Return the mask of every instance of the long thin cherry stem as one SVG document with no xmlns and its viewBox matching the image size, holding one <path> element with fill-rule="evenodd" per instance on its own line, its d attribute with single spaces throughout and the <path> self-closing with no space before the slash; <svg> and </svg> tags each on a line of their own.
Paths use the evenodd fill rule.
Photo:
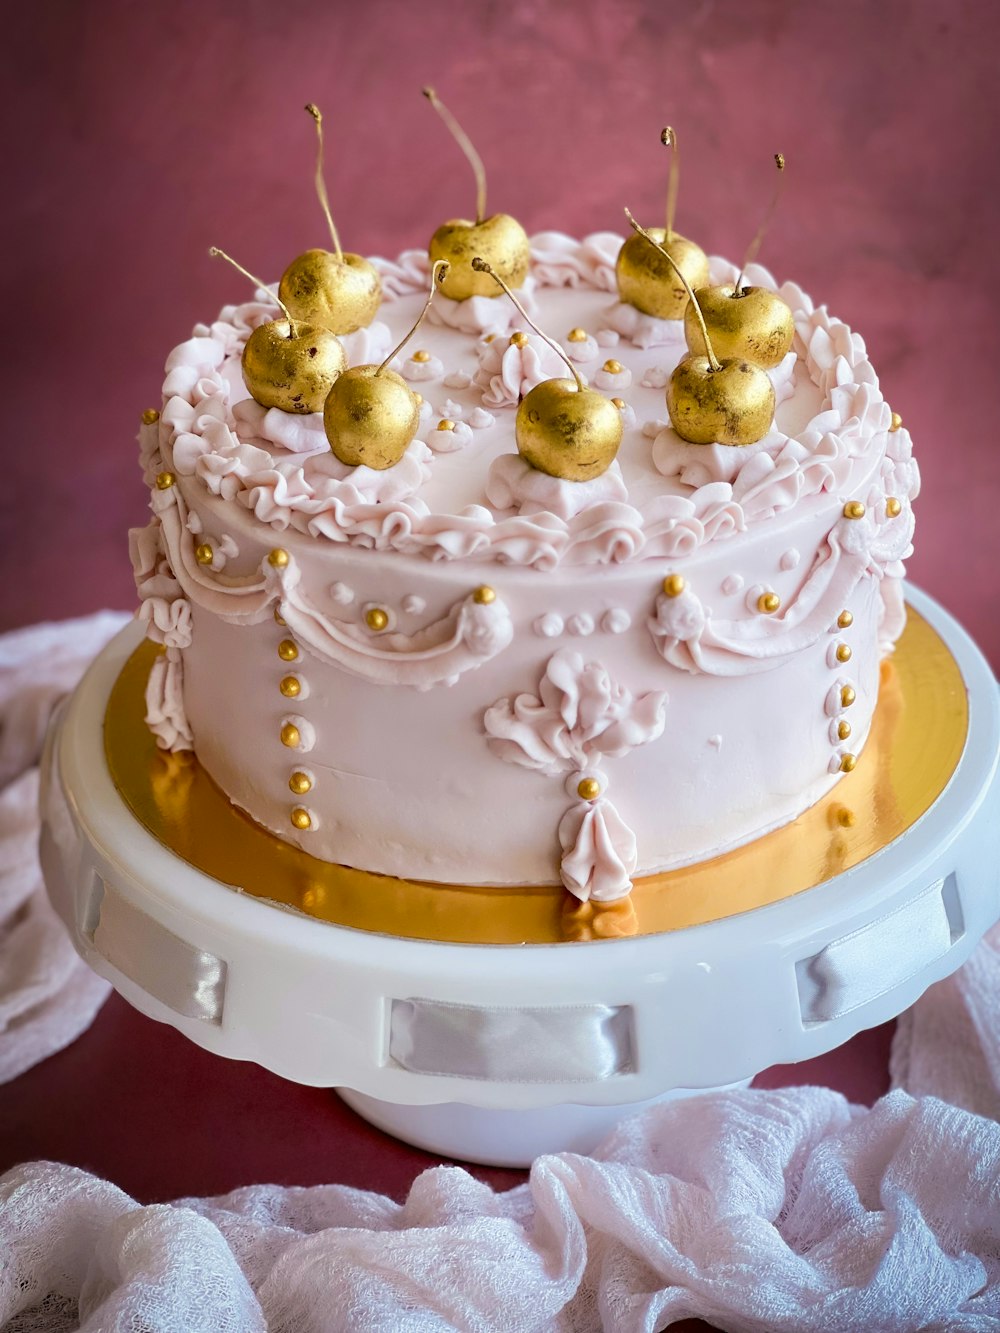
<svg viewBox="0 0 1000 1333">
<path fill-rule="evenodd" d="M 317 196 L 327 221 L 336 254 L 339 261 L 343 262 L 343 254 L 337 230 L 332 217 L 324 175 L 324 139 L 321 113 L 315 104 L 311 103 L 304 108 L 315 120 L 318 143 L 315 184 Z"/>
<path fill-rule="evenodd" d="M 482 160 L 471 140 L 445 105 L 441 102 L 433 88 L 425 87 L 422 92 L 440 116 L 459 145 L 474 171 L 477 188 L 476 223 L 482 222 L 486 215 L 486 206 L 487 186 L 485 170 Z"/>
<path fill-rule="evenodd" d="M 784 180 L 785 158 L 782 153 L 776 153 L 774 159 L 778 176 L 768 208 L 755 236 L 744 254 L 739 275 L 735 287 L 735 294 L 740 295 L 745 270 L 755 259 L 760 249 L 763 240 L 772 220 L 782 193 Z"/>
<path fill-rule="evenodd" d="M 382 373 L 392 360 L 402 349 L 413 336 L 422 323 L 430 308 L 439 285 L 443 280 L 450 266 L 449 261 L 440 259 L 435 261 L 432 269 L 430 291 L 423 307 L 416 321 L 397 346 L 388 354 L 375 373 L 377 375 Z"/>
<path fill-rule="evenodd" d="M 259 289 L 267 292 L 269 296 L 280 308 L 289 324 L 289 337 L 295 336 L 295 321 L 287 307 L 278 295 L 272 292 L 269 287 L 235 261 L 232 257 L 218 247 L 212 246 L 208 252 L 211 257 L 220 257 L 225 260 Z"/>
<path fill-rule="evenodd" d="M 576 383 L 578 391 L 584 390 L 586 386 L 576 368 L 570 360 L 563 348 L 539 328 L 529 315 L 521 303 L 504 281 L 486 261 L 479 257 L 474 257 L 471 262 L 474 270 L 488 274 L 498 283 L 531 328 L 558 354 L 568 367 Z"/>
<path fill-rule="evenodd" d="M 689 282 L 673 258 L 635 219 L 627 207 L 623 210 L 632 229 L 642 236 L 668 261 L 685 288 L 696 314 L 704 341 L 711 370 L 716 372 L 722 368 L 712 346 L 702 311 Z"/>
<path fill-rule="evenodd" d="M 674 238 L 674 224 L 679 184 L 679 147 L 676 132 L 673 128 L 668 126 L 661 131 L 661 142 L 671 149 L 671 161 L 668 182 L 666 213 L 666 239 L 668 243 Z"/>
</svg>

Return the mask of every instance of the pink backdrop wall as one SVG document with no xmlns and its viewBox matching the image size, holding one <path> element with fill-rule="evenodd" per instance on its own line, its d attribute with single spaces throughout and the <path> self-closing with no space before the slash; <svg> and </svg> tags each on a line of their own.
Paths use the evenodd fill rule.
<svg viewBox="0 0 1000 1333">
<path fill-rule="evenodd" d="M 1000 602 L 995 575 L 1000 484 L 997 396 L 1000 254 L 994 232 L 998 198 L 996 50 L 1000 47 L 1000 6 L 951 0 L 839 0 L 836 5 L 775 0 L 490 0 L 231 2 L 97 0 L 6 8 L 5 304 L 7 332 L 0 628 L 134 601 L 124 531 L 145 518 L 133 441 L 140 409 L 157 401 L 165 351 L 242 290 L 235 276 L 205 256 L 209 243 L 220 243 L 269 280 L 301 249 L 326 240 L 312 190 L 313 138 L 301 105 L 317 99 L 329 118 L 329 185 L 347 248 L 388 254 L 424 242 L 439 221 L 473 206 L 472 178 L 418 89 L 432 80 L 478 142 L 489 166 L 491 205 L 516 214 L 529 230 L 621 228 L 623 203 L 648 220 L 661 213 L 666 159 L 657 137 L 664 122 L 678 127 L 685 157 L 678 222 L 710 250 L 739 255 L 771 189 L 770 154 L 781 148 L 789 159 L 787 198 L 761 256 L 779 277 L 793 277 L 865 335 L 890 401 L 913 429 L 925 478 L 912 576 L 963 618 L 997 662 L 1000 658 Z"/>
</svg>

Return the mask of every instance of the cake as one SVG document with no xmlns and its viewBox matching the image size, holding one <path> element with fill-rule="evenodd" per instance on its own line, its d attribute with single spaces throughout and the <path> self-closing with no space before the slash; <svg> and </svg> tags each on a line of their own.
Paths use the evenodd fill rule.
<svg viewBox="0 0 1000 1333">
<path fill-rule="evenodd" d="M 514 443 L 517 405 L 538 383 L 567 372 L 558 355 L 504 295 L 435 299 L 425 324 L 391 365 L 420 398 L 418 435 L 393 467 L 347 466 L 330 450 L 322 414 L 268 408 L 247 395 L 240 355 L 251 331 L 279 315 L 269 291 L 224 311 L 169 354 L 160 407 L 144 414 L 139 443 L 153 519 L 130 536 L 142 621 L 162 650 L 149 675 L 146 720 L 165 751 L 191 750 L 228 799 L 279 838 L 324 861 L 432 883 L 497 887 L 562 885 L 582 899 L 617 900 L 640 877 L 706 859 L 787 823 L 827 793 L 860 758 L 878 697 L 879 664 L 903 629 L 902 562 L 910 551 L 919 478 L 908 433 L 884 400 L 861 338 L 789 282 L 778 288 L 766 269 L 751 265 L 746 278 L 787 302 L 795 327 L 793 348 L 771 370 L 775 422 L 760 441 L 742 446 L 687 443 L 670 424 L 664 391 L 686 347 L 683 321 L 652 316 L 619 299 L 615 271 L 621 236 L 535 235 L 521 295 L 536 325 L 552 334 L 590 385 L 612 399 L 624 429 L 616 460 L 593 480 L 569 480 L 532 467 Z M 427 251 L 406 251 L 397 261 L 375 260 L 384 296 L 373 322 L 341 337 L 348 365 L 380 362 L 411 328 L 432 283 Z M 733 282 L 736 267 L 712 258 L 711 282 Z"/>
</svg>

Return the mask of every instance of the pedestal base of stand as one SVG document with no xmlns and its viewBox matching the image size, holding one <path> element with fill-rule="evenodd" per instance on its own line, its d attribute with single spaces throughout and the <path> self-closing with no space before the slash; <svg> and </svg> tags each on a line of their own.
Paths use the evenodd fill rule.
<svg viewBox="0 0 1000 1333">
<path fill-rule="evenodd" d="M 675 1089 L 643 1101 L 617 1106 L 586 1106 L 567 1104 L 527 1110 L 492 1109 L 452 1103 L 411 1106 L 391 1103 L 346 1088 L 338 1089 L 338 1094 L 347 1105 L 369 1123 L 400 1140 L 436 1155 L 492 1166 L 528 1168 L 538 1156 L 556 1152 L 591 1153 L 620 1122 L 655 1105 L 716 1091 L 748 1087 L 749 1078 L 719 1089 L 703 1090 Z"/>
</svg>

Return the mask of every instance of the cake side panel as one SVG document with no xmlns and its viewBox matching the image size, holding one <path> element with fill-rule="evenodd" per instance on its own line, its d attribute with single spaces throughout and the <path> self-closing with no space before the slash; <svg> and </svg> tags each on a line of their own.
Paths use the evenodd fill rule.
<svg viewBox="0 0 1000 1333">
<path fill-rule="evenodd" d="M 664 656 L 663 638 L 652 631 L 668 566 L 580 569 L 548 577 L 532 571 L 453 569 L 371 552 L 325 551 L 294 533 L 284 536 L 300 592 L 329 624 L 350 627 L 377 654 L 406 656 L 483 585 L 511 619 L 510 642 L 495 655 L 427 688 L 378 681 L 326 659 L 273 614 L 282 603 L 280 586 L 256 621 L 237 625 L 196 603 L 184 679 L 186 709 L 200 760 L 231 799 L 272 831 L 324 859 L 406 877 L 481 884 L 558 883 L 568 830 L 578 841 L 584 817 L 578 784 L 593 779 L 635 842 L 635 874 L 698 860 L 787 821 L 823 795 L 864 741 L 878 693 L 879 584 L 869 575 L 856 579 L 846 599 L 834 600 L 813 640 L 765 670 L 757 658 L 730 653 L 739 675 L 715 675 L 721 648 L 705 669 L 679 667 Z M 720 547 L 685 563 L 684 579 L 716 624 L 757 629 L 769 617 L 755 605 L 767 586 L 789 608 L 805 599 L 823 567 L 804 559 L 790 568 L 789 549 L 818 550 L 835 511 L 827 505 L 737 550 Z M 231 578 L 248 577 L 267 557 L 238 531 Z M 384 612 L 383 629 L 366 628 L 371 610 Z M 207 511 L 196 525 L 201 536 L 218 518 Z"/>
</svg>

